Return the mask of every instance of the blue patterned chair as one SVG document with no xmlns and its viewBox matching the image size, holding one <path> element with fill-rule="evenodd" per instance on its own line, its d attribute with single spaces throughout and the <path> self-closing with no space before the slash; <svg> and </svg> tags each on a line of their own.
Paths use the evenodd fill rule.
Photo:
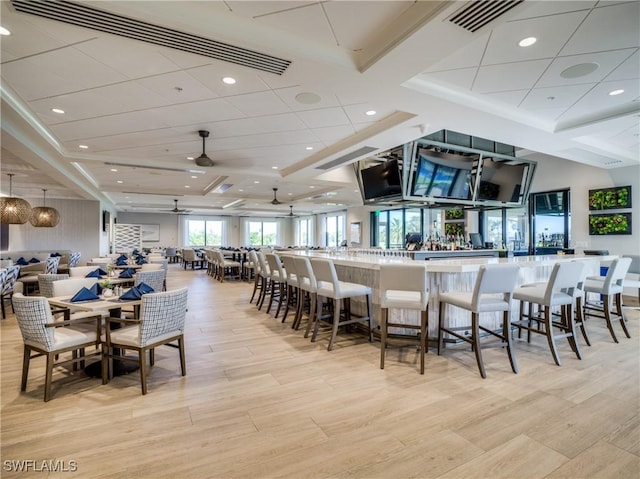
<svg viewBox="0 0 640 479">
<path fill-rule="evenodd" d="M 2 314 L 2 318 L 5 319 L 6 315 L 5 303 L 7 299 L 10 301 L 13 310 L 12 296 L 14 291 L 14 287 L 19 275 L 21 267 L 18 265 L 5 269 L 6 273 L 0 289 L 0 302 Z"/>
</svg>

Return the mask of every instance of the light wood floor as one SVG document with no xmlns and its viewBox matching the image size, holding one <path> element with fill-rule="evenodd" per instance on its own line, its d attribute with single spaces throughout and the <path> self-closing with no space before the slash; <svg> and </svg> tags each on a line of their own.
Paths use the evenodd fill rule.
<svg viewBox="0 0 640 479">
<path fill-rule="evenodd" d="M 428 353 L 425 376 L 418 374 L 418 356 L 413 348 L 394 348 L 388 351 L 385 371 L 379 369 L 379 344 L 341 334 L 333 352 L 326 352 L 326 336 L 313 345 L 298 332 L 249 304 L 250 285 L 231 281 L 220 284 L 201 271 L 185 271 L 172 264 L 168 280 L 169 288 L 189 286 L 189 308 L 186 331 L 187 377 L 180 377 L 177 350 L 160 347 L 148 379 L 149 394 L 141 396 L 138 373 L 113 379 L 109 384 L 61 369 L 54 373 L 53 400 L 43 403 L 44 359 L 33 360 L 26 393 L 19 393 L 22 341 L 13 315 L 1 322 L 2 477 L 71 477 L 69 472 L 19 474 L 5 470 L 5 460 L 76 460 L 78 470 L 73 477 L 128 478 L 264 478 L 345 477 L 368 478 L 636 478 L 640 476 L 639 379 L 639 312 L 628 309 L 629 327 L 633 337 L 615 345 L 598 319 L 588 321 L 593 347 L 583 347 L 584 360 L 577 360 L 566 343 L 559 345 L 563 367 L 555 367 L 543 336 L 535 337 L 533 344 L 516 343 L 520 374 L 512 374 L 505 351 L 487 348 L 485 355 L 488 379 L 481 379 L 469 348 L 449 348 L 443 357 Z"/>
</svg>

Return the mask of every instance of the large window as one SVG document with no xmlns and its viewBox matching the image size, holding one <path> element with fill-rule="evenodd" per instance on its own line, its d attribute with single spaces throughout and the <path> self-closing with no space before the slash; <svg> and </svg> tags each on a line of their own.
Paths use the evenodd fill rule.
<svg viewBox="0 0 640 479">
<path fill-rule="evenodd" d="M 519 208 L 504 208 L 492 210 L 487 210 L 481 213 L 481 221 L 483 221 L 483 241 L 493 243 L 494 248 L 502 248 L 514 251 L 521 254 L 527 254 L 529 247 L 528 241 L 527 220 L 527 207 L 521 207 Z"/>
<path fill-rule="evenodd" d="M 251 221 L 249 224 L 249 242 L 250 246 L 275 245 L 277 241 L 278 231 L 278 222 L 262 221 Z"/>
<path fill-rule="evenodd" d="M 313 243 L 312 218 L 302 218 L 297 221 L 296 241 L 296 245 L 303 246 L 312 246 L 314 242 Z"/>
<path fill-rule="evenodd" d="M 188 245 L 191 246 L 201 247 L 206 246 L 222 246 L 223 230 L 223 221 L 217 220 L 210 221 L 206 220 L 187 220 L 188 241 Z"/>
<path fill-rule="evenodd" d="M 414 209 L 403 209 L 380 211 L 372 214 L 372 236 L 371 245 L 383 248 L 404 248 L 405 244 L 405 238 L 407 233 L 417 233 L 427 237 L 429 233 L 425 227 L 424 210 L 416 208 Z"/>
<path fill-rule="evenodd" d="M 339 214 L 337 215 L 330 215 L 326 217 L 326 247 L 338 247 L 342 242 L 346 240 L 345 231 L 345 214 Z"/>
</svg>

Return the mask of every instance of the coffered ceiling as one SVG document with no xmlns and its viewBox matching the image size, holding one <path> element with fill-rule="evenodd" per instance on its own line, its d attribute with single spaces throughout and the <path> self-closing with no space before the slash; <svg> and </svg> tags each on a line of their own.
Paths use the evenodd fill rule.
<svg viewBox="0 0 640 479">
<path fill-rule="evenodd" d="M 175 200 L 197 213 L 286 215 L 291 204 L 298 214 L 328 211 L 362 203 L 349 163 L 359 159 L 353 152 L 369 146 L 373 154 L 444 128 L 511 144 L 523 149 L 608 168 L 639 164 L 640 3 L 615 1 L 524 1 L 473 33 L 449 21 L 456 13 L 474 2 L 418 1 L 168 1 L 156 2 L 116 1 L 48 2 L 57 14 L 83 7 L 94 9 L 77 15 L 88 27 L 74 25 L 71 12 L 64 22 L 22 12 L 40 2 L 1 1 L 0 22 L 12 35 L 1 37 L 2 109 L 2 193 L 9 193 L 5 173 L 14 172 L 14 195 L 37 197 L 48 187 L 47 197 L 101 199 L 124 211 L 168 211 Z M 137 28 L 167 27 L 170 47 L 100 31 L 88 14 L 100 16 L 106 11 L 123 24 L 134 20 Z M 262 62 L 265 54 L 286 66 L 280 75 L 236 59 L 238 53 Z M 198 130 L 210 131 L 205 149 L 215 166 L 199 168 L 192 159 L 203 153 Z M 209 45 L 223 51 L 234 63 L 198 53 Z M 536 37 L 537 42 L 526 48 L 517 45 L 524 37 Z M 188 53 L 182 45 L 188 36 L 192 44 Z M 281 205 L 272 205 L 274 187 Z M 234 84 L 223 83 L 224 76 L 236 79 Z M 148 29 L 141 38 L 151 40 Z"/>
</svg>

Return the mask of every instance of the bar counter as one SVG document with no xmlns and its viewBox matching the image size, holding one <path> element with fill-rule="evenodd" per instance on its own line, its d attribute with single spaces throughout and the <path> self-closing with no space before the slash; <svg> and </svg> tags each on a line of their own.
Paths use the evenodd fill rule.
<svg viewBox="0 0 640 479">
<path fill-rule="evenodd" d="M 429 285 L 429 339 L 437 338 L 440 292 L 457 291 L 472 291 L 480 266 L 494 264 L 516 264 L 520 266 L 518 285 L 548 280 L 554 263 L 578 260 L 585 261 L 588 275 L 598 275 L 601 262 L 609 262 L 618 256 L 613 255 L 603 256 L 568 255 L 547 255 L 543 256 L 522 256 L 503 258 L 490 257 L 433 259 L 419 262 L 424 265 Z M 313 258 L 324 258 L 333 260 L 340 280 L 367 285 L 372 288 L 372 294 L 374 325 L 378 329 L 380 318 L 379 268 L 384 264 L 416 263 L 416 260 L 406 257 L 402 257 L 355 254 L 349 251 L 335 252 L 289 250 L 277 252 L 281 255 L 295 255 Z M 470 324 L 470 313 L 447 305 L 445 323 L 451 326 L 464 326 Z M 390 320 L 400 323 L 409 322 L 419 324 L 419 312 L 407 310 L 390 310 Z M 482 324 L 495 330 L 501 327 L 501 315 L 497 313 L 487 313 L 481 315 Z M 352 306 L 357 314 L 364 311 L 364 301 L 353 299 Z M 517 319 L 519 309 L 515 301 L 512 306 L 512 321 Z"/>
</svg>

